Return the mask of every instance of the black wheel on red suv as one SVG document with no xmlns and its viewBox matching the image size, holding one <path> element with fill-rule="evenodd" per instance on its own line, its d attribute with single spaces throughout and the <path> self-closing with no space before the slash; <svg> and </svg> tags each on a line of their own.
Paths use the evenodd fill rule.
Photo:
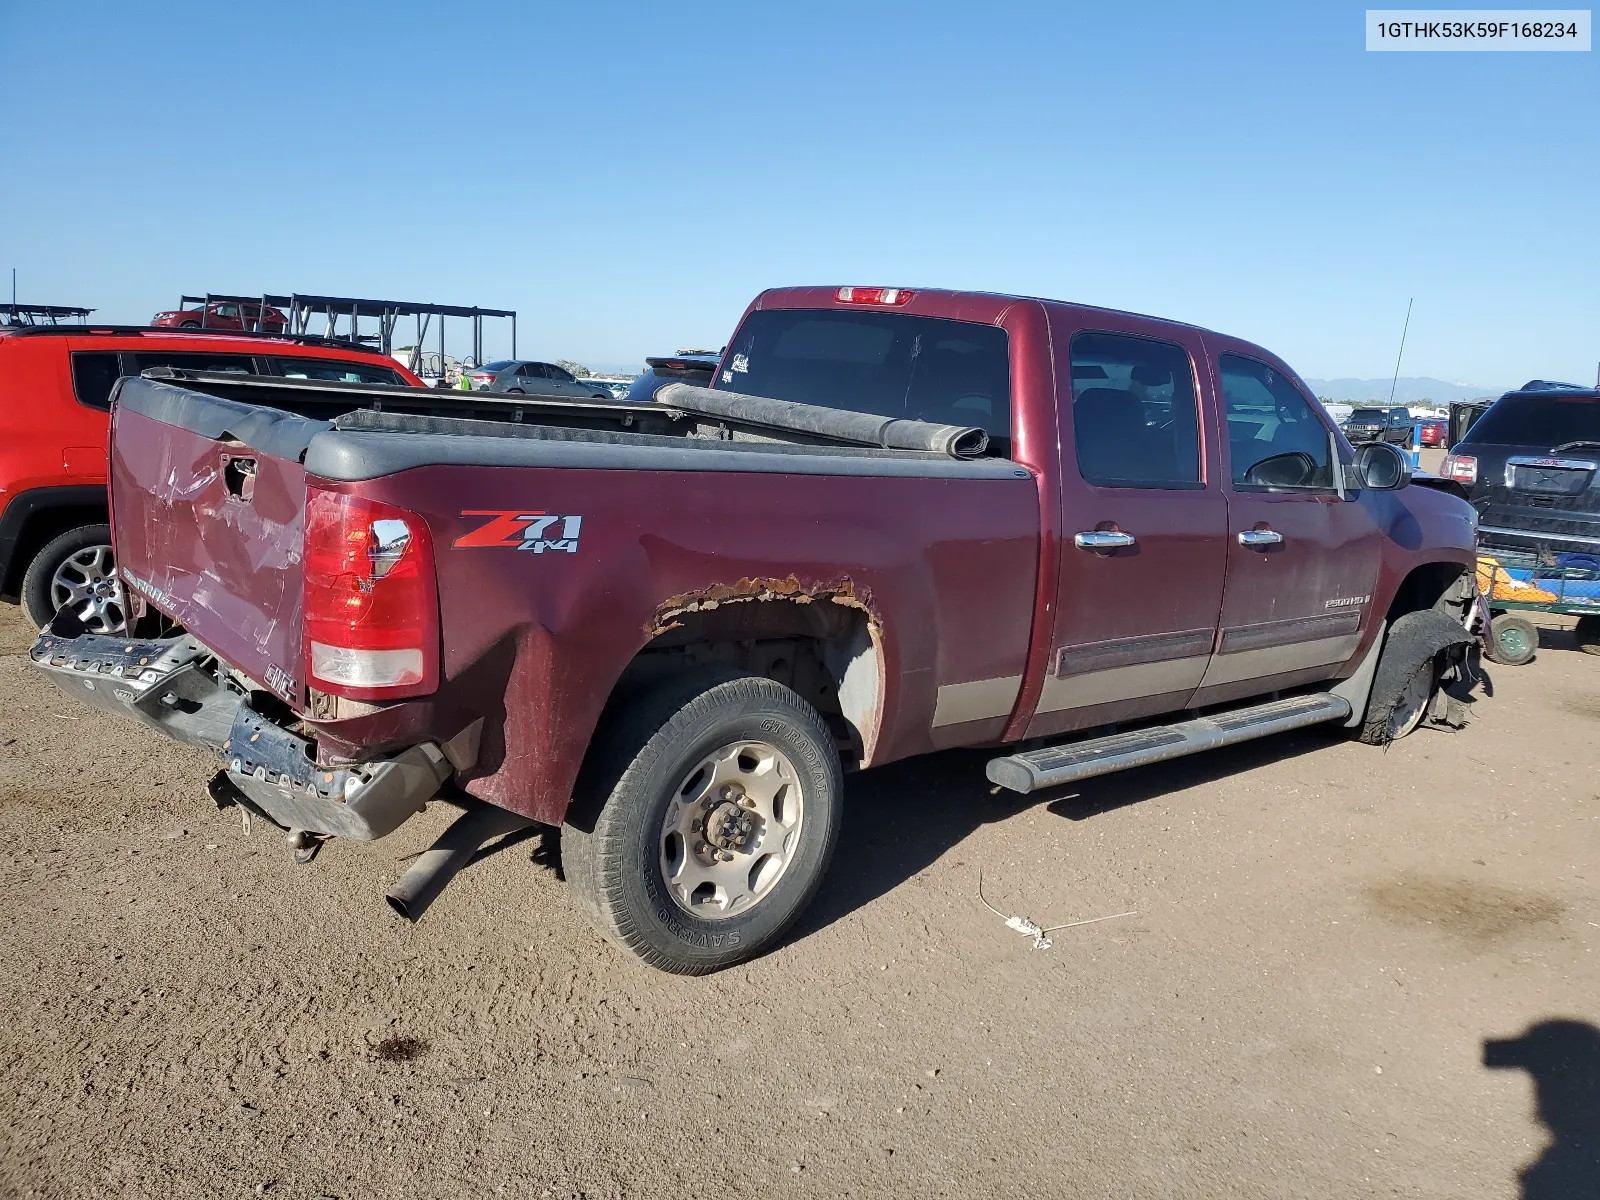
<svg viewBox="0 0 1600 1200">
<path fill-rule="evenodd" d="M 115 570 L 109 526 L 104 523 L 71 528 L 48 542 L 34 557 L 24 573 L 20 591 L 22 604 L 35 625 L 44 629 L 61 609 L 68 608 L 79 618 L 88 633 L 119 634 L 126 629 L 126 605 Z"/>
</svg>

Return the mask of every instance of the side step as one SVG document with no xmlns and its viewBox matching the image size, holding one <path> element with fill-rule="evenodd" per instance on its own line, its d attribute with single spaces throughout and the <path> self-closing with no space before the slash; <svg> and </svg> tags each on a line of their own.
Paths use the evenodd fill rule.
<svg viewBox="0 0 1600 1200">
<path fill-rule="evenodd" d="M 986 774 L 991 782 L 1016 792 L 1027 793 L 1121 770 L 1172 759 L 1281 732 L 1350 717 L 1352 705 L 1341 697 L 1323 693 L 1293 697 L 1168 725 L 1122 733 L 996 758 L 987 763 Z"/>
</svg>

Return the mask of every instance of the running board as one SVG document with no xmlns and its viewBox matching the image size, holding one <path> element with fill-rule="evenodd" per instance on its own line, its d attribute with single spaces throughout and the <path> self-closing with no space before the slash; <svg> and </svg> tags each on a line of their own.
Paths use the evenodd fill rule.
<svg viewBox="0 0 1600 1200">
<path fill-rule="evenodd" d="M 1299 696 L 1176 723 L 1035 750 L 991 760 L 985 769 L 989 781 L 1013 791 L 1027 793 L 1121 770 L 1172 759 L 1273 734 L 1350 717 L 1352 705 L 1342 697 L 1323 693 Z"/>
</svg>

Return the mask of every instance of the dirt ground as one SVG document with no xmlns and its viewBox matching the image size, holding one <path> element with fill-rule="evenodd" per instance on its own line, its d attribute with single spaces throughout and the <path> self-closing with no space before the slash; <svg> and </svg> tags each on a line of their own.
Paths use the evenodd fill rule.
<svg viewBox="0 0 1600 1200">
<path fill-rule="evenodd" d="M 304 867 L 260 824 L 248 835 L 205 797 L 209 760 L 122 723 L 102 723 L 33 676 L 22 654 L 32 634 L 10 607 L 0 609 L 0 1066 L 0 1192 L 7 1196 L 557 1197 L 730 1196 L 1503 1197 L 1600 1195 L 1600 663 L 1552 627 L 1531 666 L 1498 669 L 1464 733 L 1422 732 L 1382 753 L 1316 730 L 1101 780 L 1037 800 L 991 794 L 977 753 L 948 754 L 855 777 L 839 852 L 818 903 L 787 943 L 763 959 L 706 979 L 676 979 L 640 968 L 595 935 L 532 839 L 476 862 L 414 928 L 387 911 L 381 892 L 450 819 L 441 806 L 377 845 L 334 843 Z M 1039 951 L 978 902 L 979 873 L 992 903 L 1048 925 L 1133 910 L 1138 915 L 1062 931 Z"/>
</svg>

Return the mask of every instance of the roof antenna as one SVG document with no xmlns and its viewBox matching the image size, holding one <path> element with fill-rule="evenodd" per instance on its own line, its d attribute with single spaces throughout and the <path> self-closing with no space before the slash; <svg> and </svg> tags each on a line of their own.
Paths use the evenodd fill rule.
<svg viewBox="0 0 1600 1200">
<path fill-rule="evenodd" d="M 1393 405 L 1404 346 L 1409 325 L 1409 319 L 1414 298 L 1408 299 L 1408 305 L 1397 362 L 1391 387 L 1391 393 L 1388 404 Z"/>
</svg>

